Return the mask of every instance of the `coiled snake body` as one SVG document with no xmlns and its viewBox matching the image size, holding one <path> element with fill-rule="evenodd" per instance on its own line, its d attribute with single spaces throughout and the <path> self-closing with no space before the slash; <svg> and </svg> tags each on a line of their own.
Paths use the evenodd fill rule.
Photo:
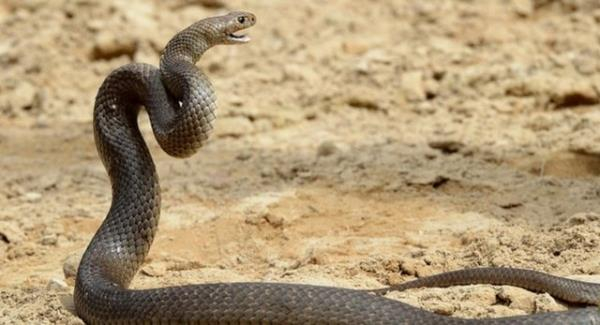
<svg viewBox="0 0 600 325">
<path fill-rule="evenodd" d="M 161 58 L 160 69 L 144 64 L 130 64 L 117 69 L 106 78 L 97 95 L 94 112 L 94 133 L 98 151 L 112 183 L 113 200 L 107 216 L 86 250 L 78 270 L 74 295 L 76 312 L 86 322 L 92 324 L 380 324 L 454 324 L 486 322 L 513 324 L 600 323 L 600 312 L 594 307 L 565 312 L 486 320 L 469 320 L 440 316 L 367 291 L 305 285 L 265 283 L 231 283 L 191 285 L 142 290 L 129 290 L 128 286 L 148 252 L 157 228 L 160 208 L 160 190 L 153 161 L 137 125 L 137 117 L 140 106 L 146 107 L 156 137 L 160 145 L 168 154 L 179 157 L 191 156 L 207 139 L 214 119 L 215 97 L 208 79 L 194 65 L 204 51 L 217 44 L 233 44 L 247 42 L 248 38 L 235 32 L 255 25 L 255 15 L 243 12 L 235 12 L 222 16 L 204 19 L 179 32 L 168 43 Z M 562 298 L 590 303 L 600 301 L 600 286 L 550 276 L 536 272 L 512 269 L 475 269 L 447 273 L 415 285 L 446 285 L 479 282 L 505 282 L 556 294 Z M 588 291 L 589 297 L 579 298 L 579 291 Z"/>
</svg>

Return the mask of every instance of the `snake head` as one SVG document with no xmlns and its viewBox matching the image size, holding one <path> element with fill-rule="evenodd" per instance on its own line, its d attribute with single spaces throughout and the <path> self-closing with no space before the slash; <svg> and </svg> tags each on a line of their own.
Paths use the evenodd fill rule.
<svg viewBox="0 0 600 325">
<path fill-rule="evenodd" d="M 251 38 L 246 35 L 237 33 L 238 31 L 246 29 L 252 26 L 256 23 L 256 18 L 254 14 L 247 12 L 232 12 L 228 14 L 220 17 L 218 17 L 222 20 L 221 29 L 222 33 L 221 38 L 221 42 L 224 44 L 237 44 L 249 42 Z"/>
</svg>

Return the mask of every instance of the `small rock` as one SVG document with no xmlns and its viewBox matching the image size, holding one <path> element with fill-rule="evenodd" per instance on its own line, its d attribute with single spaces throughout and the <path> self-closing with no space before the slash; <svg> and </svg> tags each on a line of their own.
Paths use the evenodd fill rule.
<svg viewBox="0 0 600 325">
<path fill-rule="evenodd" d="M 354 68 L 355 71 L 361 74 L 368 74 L 370 69 L 370 67 L 371 65 L 369 60 L 362 58 L 356 64 Z"/>
<path fill-rule="evenodd" d="M 566 308 L 557 303 L 554 298 L 547 293 L 543 293 L 545 294 L 540 294 L 535 296 L 534 302 L 535 306 L 534 309 L 536 313 L 541 312 L 553 312 L 566 310 Z"/>
<path fill-rule="evenodd" d="M 368 74 L 371 68 L 374 63 L 378 63 L 389 64 L 392 60 L 385 52 L 379 49 L 372 49 L 360 57 L 358 61 L 355 66 L 355 71 L 361 74 Z"/>
<path fill-rule="evenodd" d="M 78 268 L 80 262 L 82 257 L 82 253 L 80 252 L 76 252 L 71 254 L 64 260 L 63 265 L 63 271 L 64 275 L 67 280 L 73 280 L 76 276 Z"/>
<path fill-rule="evenodd" d="M 36 188 L 40 190 L 45 191 L 56 188 L 62 176 L 59 172 L 54 172 L 48 171 L 41 175 L 36 179 Z"/>
<path fill-rule="evenodd" d="M 597 214 L 592 212 L 580 212 L 582 213 L 577 213 L 569 217 L 566 221 L 566 223 L 573 226 L 576 225 L 582 225 L 593 221 L 600 220 L 600 215 Z"/>
<path fill-rule="evenodd" d="M 253 123 L 247 118 L 242 116 L 237 116 L 235 117 L 228 117 L 219 119 L 216 121 L 215 134 L 216 137 L 239 137 L 246 134 L 253 133 L 254 129 Z"/>
<path fill-rule="evenodd" d="M 456 153 L 457 152 L 461 150 L 465 145 L 465 144 L 459 141 L 453 140 L 433 140 L 435 141 L 430 141 L 428 144 L 431 148 L 439 150 L 443 153 L 448 154 Z"/>
<path fill-rule="evenodd" d="M 331 141 L 323 141 L 319 146 L 317 150 L 317 157 L 325 157 L 330 156 L 338 152 L 340 150 L 339 149 L 335 143 Z"/>
<path fill-rule="evenodd" d="M 144 266 L 141 270 L 141 273 L 151 277 L 161 277 L 165 275 L 167 270 L 167 268 L 165 264 L 161 263 L 155 263 Z"/>
<path fill-rule="evenodd" d="M 50 234 L 52 235 L 47 235 L 43 237 L 42 236 L 41 243 L 42 245 L 49 246 L 53 246 L 57 244 L 58 240 L 58 236 L 55 234 Z"/>
<path fill-rule="evenodd" d="M 104 20 L 100 19 L 91 19 L 86 22 L 86 24 L 87 28 L 91 31 L 96 32 L 103 29 L 105 26 Z"/>
<path fill-rule="evenodd" d="M 244 199 L 235 209 L 240 212 L 245 216 L 245 222 L 254 225 L 259 224 L 265 220 L 266 220 L 267 216 L 271 214 L 271 207 L 285 197 L 289 197 L 294 195 L 294 192 L 267 192 L 256 196 Z"/>
<path fill-rule="evenodd" d="M 251 208 L 248 208 L 245 212 L 244 210 L 245 216 L 245 223 L 252 225 L 257 225 L 261 223 L 266 217 L 269 213 L 269 212 L 268 208 L 264 207 L 255 207 Z"/>
<path fill-rule="evenodd" d="M 530 0 L 512 0 L 512 5 L 514 9 L 515 12 L 519 15 L 524 17 L 528 17 L 532 15 L 534 12 L 535 7 L 534 5 L 534 1 Z"/>
<path fill-rule="evenodd" d="M 372 91 L 367 90 L 362 88 L 354 92 L 352 92 L 346 100 L 346 103 L 350 106 L 356 108 L 360 108 L 370 110 L 378 110 L 382 108 L 379 102 L 379 96 Z"/>
<path fill-rule="evenodd" d="M 401 91 L 406 99 L 406 100 L 415 102 L 424 100 L 426 97 L 425 85 L 423 79 L 423 73 L 420 71 L 412 71 L 403 73 L 401 79 Z"/>
<path fill-rule="evenodd" d="M 369 49 L 371 47 L 367 44 L 354 42 L 343 42 L 342 47 L 343 51 L 348 54 L 359 55 L 366 53 Z"/>
<path fill-rule="evenodd" d="M 398 273 L 394 272 L 395 273 L 390 273 L 386 276 L 386 280 L 387 284 L 391 286 L 398 285 L 406 281 L 405 277 Z"/>
<path fill-rule="evenodd" d="M 448 316 L 452 315 L 455 311 L 456 309 L 455 307 L 452 303 L 440 301 L 433 301 L 428 304 L 430 310 L 435 313 L 441 315 Z"/>
<path fill-rule="evenodd" d="M 523 205 L 524 203 L 524 199 L 522 195 L 520 195 L 513 193 L 504 193 L 500 194 L 491 201 L 496 205 L 504 209 L 511 209 L 519 207 Z"/>
<path fill-rule="evenodd" d="M 574 83 L 570 80 L 562 81 L 552 89 L 552 93 L 550 95 L 550 101 L 553 106 L 558 109 L 565 108 L 594 105 L 599 103 L 600 99 L 593 86 L 586 82 L 580 82 Z"/>
<path fill-rule="evenodd" d="M 275 215 L 272 213 L 267 213 L 265 217 L 265 220 L 272 226 L 276 228 L 282 227 L 284 223 L 284 219 L 281 216 Z"/>
<path fill-rule="evenodd" d="M 51 279 L 48 283 L 46 288 L 48 291 L 57 292 L 63 292 L 69 290 L 69 286 L 63 281 L 59 279 Z"/>
<path fill-rule="evenodd" d="M 244 152 L 237 154 L 235 158 L 240 161 L 246 161 L 252 158 L 252 153 L 248 152 Z"/>
<path fill-rule="evenodd" d="M 22 197 L 24 201 L 31 203 L 39 202 L 41 200 L 42 196 L 40 193 L 36 192 L 26 192 Z"/>
<path fill-rule="evenodd" d="M 485 306 L 489 306 L 494 305 L 497 301 L 497 296 L 496 291 L 494 288 L 487 286 L 483 286 L 482 285 L 471 287 L 473 291 L 467 291 L 467 296 L 474 301 L 476 301 L 480 304 Z"/>
<path fill-rule="evenodd" d="M 521 288 L 505 286 L 502 286 L 496 296 L 502 301 L 507 302 L 510 307 L 513 308 L 522 310 L 531 313 L 535 310 L 535 300 L 536 294 Z"/>
<path fill-rule="evenodd" d="M 207 8 L 224 8 L 225 6 L 225 2 L 221 0 L 190 0 L 192 1 L 188 1 L 188 3 L 193 4 L 195 3 Z"/>
<path fill-rule="evenodd" d="M 409 259 L 401 262 L 400 267 L 400 271 L 404 274 L 412 275 L 413 276 L 417 276 L 418 270 L 421 266 L 422 262 L 413 259 Z"/>
<path fill-rule="evenodd" d="M 39 251 L 35 243 L 24 241 L 26 242 L 21 242 L 19 245 L 13 246 L 11 250 L 9 250 L 7 255 L 8 259 L 17 259 L 30 256 L 34 256 Z"/>
<path fill-rule="evenodd" d="M 26 237 L 25 235 L 17 225 L 9 222 L 0 221 L 0 240 L 4 241 L 7 243 L 20 244 Z"/>
<path fill-rule="evenodd" d="M 11 93 L 8 98 L 8 105 L 10 106 L 10 110 L 14 112 L 24 110 L 26 111 L 35 109 L 41 107 L 41 94 L 35 86 L 30 83 L 25 81 L 21 81 L 16 85 L 14 89 Z"/>
<path fill-rule="evenodd" d="M 407 181 L 408 185 L 428 185 L 432 186 L 436 188 L 446 183 L 450 179 L 444 175 L 440 175 L 434 171 L 423 171 L 416 174 L 410 175 L 410 177 Z"/>
<path fill-rule="evenodd" d="M 432 79 L 427 79 L 429 80 L 424 81 L 424 86 L 426 99 L 430 100 L 436 98 L 438 95 L 440 90 L 440 86 L 438 82 Z"/>
<path fill-rule="evenodd" d="M 115 34 L 115 33 L 108 31 L 102 31 L 97 34 L 93 46 L 92 58 L 96 60 L 102 59 L 107 60 L 121 56 L 126 55 L 132 59 L 138 47 L 137 41 L 132 37 L 124 33 Z"/>
</svg>

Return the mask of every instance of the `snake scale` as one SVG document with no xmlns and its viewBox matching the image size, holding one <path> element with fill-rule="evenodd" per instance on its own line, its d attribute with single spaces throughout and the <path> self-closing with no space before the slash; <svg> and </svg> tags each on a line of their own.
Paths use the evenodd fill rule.
<svg viewBox="0 0 600 325">
<path fill-rule="evenodd" d="M 166 45 L 160 60 L 160 68 L 135 62 L 118 68 L 109 74 L 99 89 L 95 103 L 93 125 L 97 149 L 110 178 L 112 189 L 112 203 L 106 218 L 91 241 L 81 260 L 76 279 L 74 298 L 76 313 L 88 324 L 383 324 L 463 324 L 470 323 L 511 324 L 600 324 L 600 312 L 594 306 L 575 310 L 496 319 L 472 320 L 441 316 L 382 296 L 382 291 L 410 287 L 411 283 L 395 288 L 367 291 L 308 285 L 273 283 L 222 283 L 189 285 L 139 290 L 128 289 L 129 284 L 146 256 L 157 230 L 160 208 L 160 192 L 157 174 L 149 151 L 138 128 L 137 119 L 141 106 L 147 110 L 155 136 L 162 149 L 172 156 L 186 157 L 191 155 L 208 140 L 215 116 L 215 97 L 209 79 L 194 65 L 202 54 L 214 45 L 246 43 L 250 38 L 236 33 L 255 24 L 255 15 L 244 12 L 233 12 L 226 15 L 200 20 L 177 34 Z M 517 269 L 489 268 L 456 271 L 418 280 L 411 286 L 427 286 L 461 284 L 479 282 L 512 284 L 538 291 L 545 291 L 567 300 L 591 303 L 600 302 L 600 286 L 551 276 L 542 273 Z"/>
</svg>

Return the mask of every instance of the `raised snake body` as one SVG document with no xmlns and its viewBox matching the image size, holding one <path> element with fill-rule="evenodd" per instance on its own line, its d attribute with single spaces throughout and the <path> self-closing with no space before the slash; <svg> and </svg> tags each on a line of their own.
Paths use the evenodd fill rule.
<svg viewBox="0 0 600 325">
<path fill-rule="evenodd" d="M 94 133 L 98 151 L 111 179 L 113 198 L 108 215 L 88 246 L 79 266 L 74 295 L 76 313 L 86 322 L 92 324 L 387 324 L 436 324 L 491 323 L 515 324 L 600 323 L 600 313 L 597 308 L 587 308 L 566 312 L 483 320 L 469 320 L 440 316 L 366 291 L 307 285 L 267 283 L 232 283 L 191 285 L 142 290 L 129 290 L 128 286 L 148 252 L 157 228 L 160 208 L 160 189 L 153 161 L 137 125 L 137 116 L 141 105 L 146 108 L 156 137 L 161 147 L 170 155 L 184 157 L 192 155 L 208 138 L 216 107 L 214 93 L 208 80 L 195 64 L 204 51 L 217 44 L 244 43 L 248 38 L 233 33 L 254 25 L 255 15 L 243 12 L 234 12 L 226 15 L 201 20 L 175 35 L 166 46 L 158 68 L 144 64 L 129 64 L 115 70 L 105 80 L 98 92 L 94 112 Z M 582 302 L 600 302 L 600 286 L 545 275 L 535 272 L 512 269 L 483 269 L 478 271 L 465 270 L 414 283 L 418 286 L 462 284 L 477 282 L 506 282 L 541 291 L 548 291 L 570 300 L 582 290 L 592 294 Z"/>
</svg>

